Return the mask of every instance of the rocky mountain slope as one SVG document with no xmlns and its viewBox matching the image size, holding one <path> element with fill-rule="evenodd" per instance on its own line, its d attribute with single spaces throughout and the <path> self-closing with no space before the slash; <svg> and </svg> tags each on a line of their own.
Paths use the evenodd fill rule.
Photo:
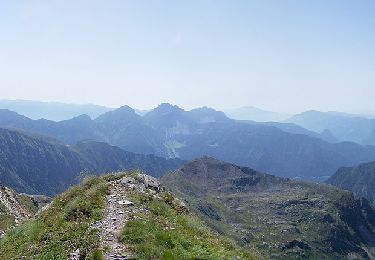
<svg viewBox="0 0 375 260">
<path fill-rule="evenodd" d="M 242 167 L 205 157 L 188 163 L 179 170 L 163 176 L 161 182 L 179 197 L 184 198 L 190 207 L 205 220 L 207 224 L 219 232 L 234 239 L 245 248 L 254 246 L 267 254 L 267 258 L 276 259 L 373 259 L 375 255 L 375 213 L 366 200 L 355 200 L 351 193 L 327 185 L 300 182 L 257 172 L 249 168 Z"/>
<path fill-rule="evenodd" d="M 128 172 L 87 178 L 79 185 L 71 188 L 54 199 L 47 209 L 42 211 L 35 219 L 24 223 L 6 233 L 0 241 L 0 259 L 103 259 L 107 260 L 136 259 L 254 259 L 253 255 L 237 246 L 231 241 L 220 236 L 208 228 L 176 198 L 170 193 L 166 192 L 155 178 L 135 172 Z"/>
<path fill-rule="evenodd" d="M 59 122 L 44 120 L 32 120 L 6 110 L 0 110 L 0 126 L 13 127 L 53 137 L 69 144 L 84 140 L 92 140 L 104 142 L 114 145 L 131 152 L 146 154 L 152 154 L 167 158 L 179 158 L 187 160 L 206 155 L 271 173 L 280 176 L 318 181 L 324 180 L 335 172 L 339 167 L 352 165 L 375 160 L 375 146 L 363 146 L 352 143 L 330 143 L 306 134 L 309 132 L 294 126 L 279 124 L 251 124 L 237 121 L 227 118 L 224 113 L 208 108 L 203 108 L 186 111 L 176 106 L 168 104 L 162 104 L 143 116 L 138 115 L 132 108 L 125 106 L 118 109 L 104 114 L 94 120 L 87 116 L 80 116 L 72 119 Z M 326 134 L 329 140 L 330 135 Z"/>
<path fill-rule="evenodd" d="M 375 206 L 375 162 L 361 164 L 353 167 L 344 167 L 340 168 L 337 172 L 326 181 L 328 183 L 343 189 L 351 191 L 357 198 L 365 197 L 371 204 Z"/>
<path fill-rule="evenodd" d="M 106 172 L 111 172 L 121 170 L 139 169 L 155 177 L 160 177 L 167 172 L 179 168 L 185 161 L 177 158 L 169 159 L 165 159 L 151 154 L 147 155 L 128 152 L 115 146 L 108 145 L 107 143 L 90 141 L 82 141 L 71 147 L 78 153 L 91 165 L 86 167 L 92 171 L 101 173 Z"/>
<path fill-rule="evenodd" d="M 20 194 L 11 189 L 0 184 L 0 238 L 2 237 L 6 230 L 21 223 L 23 221 L 29 219 L 34 216 L 37 211 L 51 200 L 45 196 L 33 196 L 24 194 Z"/>
<path fill-rule="evenodd" d="M 128 152 L 116 147 L 111 146 L 107 144 L 87 141 L 79 143 L 73 146 L 67 146 L 59 142 L 41 137 L 5 129 L 0 129 L 0 181 L 5 185 L 13 188 L 20 192 L 24 192 L 32 194 L 41 194 L 54 195 L 67 189 L 69 186 L 78 182 L 77 178 L 82 172 L 89 173 L 101 173 L 122 170 L 137 169 L 146 170 L 151 174 L 155 176 L 161 176 L 164 172 L 178 168 L 183 162 L 177 159 L 169 160 L 151 155 L 140 155 Z"/>
</svg>

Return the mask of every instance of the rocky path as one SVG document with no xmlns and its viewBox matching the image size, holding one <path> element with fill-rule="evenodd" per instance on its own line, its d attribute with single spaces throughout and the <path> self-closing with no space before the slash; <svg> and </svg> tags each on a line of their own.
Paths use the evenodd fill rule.
<svg viewBox="0 0 375 260">
<path fill-rule="evenodd" d="M 126 197 L 130 190 L 145 193 L 154 193 L 160 189 L 160 183 L 153 177 L 142 174 L 138 176 L 137 180 L 132 177 L 123 177 L 122 179 L 110 182 L 111 187 L 110 189 L 110 193 L 106 198 L 106 206 L 103 220 L 94 224 L 95 227 L 100 229 L 100 241 L 101 247 L 105 253 L 104 254 L 104 260 L 115 260 L 134 259 L 134 255 L 120 242 L 118 241 L 118 237 L 123 227 L 125 226 L 131 215 L 138 213 L 148 211 L 141 207 L 137 207 Z"/>
<path fill-rule="evenodd" d="M 106 198 L 106 204 L 105 215 L 104 219 L 100 222 L 100 230 L 101 247 L 105 250 L 104 259 L 107 260 L 115 260 L 132 259 L 132 255 L 123 244 L 118 241 L 118 237 L 121 230 L 125 225 L 128 220 L 129 213 L 135 210 L 132 203 L 126 197 L 126 193 L 127 187 L 119 181 L 114 181 L 110 183 L 111 187 L 111 192 Z"/>
</svg>

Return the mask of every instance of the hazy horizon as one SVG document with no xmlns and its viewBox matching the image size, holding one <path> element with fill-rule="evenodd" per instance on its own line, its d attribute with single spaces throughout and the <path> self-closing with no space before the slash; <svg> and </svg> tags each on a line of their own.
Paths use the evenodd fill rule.
<svg viewBox="0 0 375 260">
<path fill-rule="evenodd" d="M 75 103 L 56 101 L 29 100 L 25 99 L 0 99 L 0 101 L 14 101 L 39 102 L 55 104 L 68 105 L 85 105 L 100 106 L 104 108 L 112 109 L 114 110 L 123 106 L 128 106 L 136 110 L 145 111 L 149 111 L 157 107 L 163 103 L 168 103 L 172 105 L 176 105 L 186 111 L 192 110 L 193 109 L 205 107 L 212 108 L 218 111 L 227 112 L 250 108 L 253 109 L 257 109 L 261 111 L 267 112 L 278 113 L 286 117 L 291 116 L 305 112 L 312 111 L 340 113 L 350 114 L 362 117 L 374 118 L 375 113 L 361 113 L 349 112 L 333 110 L 328 110 L 310 109 L 293 112 L 289 112 L 269 110 L 261 107 L 251 106 L 253 105 L 234 107 L 226 107 L 222 108 L 207 106 L 207 105 L 191 107 L 184 107 L 178 104 L 167 102 L 162 102 L 153 107 L 148 107 L 142 108 L 135 106 L 131 106 L 127 104 L 123 104 L 119 106 L 111 106 L 103 105 L 92 103 Z"/>
<path fill-rule="evenodd" d="M 20 99 L 80 104 L 88 103 L 113 107 L 127 105 L 139 109 L 150 109 L 164 102 L 175 104 L 185 109 L 206 106 L 220 110 L 249 106 L 271 111 L 286 113 L 297 113 L 308 110 L 333 111 L 366 114 L 375 114 L 373 99 L 375 95 L 375 37 L 375 18 L 372 13 L 375 6 L 374 1 L 291 1 L 206 1 L 65 1 L 14 1 L 0 3 L 0 32 L 2 36 L 0 43 L 0 99 Z"/>
</svg>

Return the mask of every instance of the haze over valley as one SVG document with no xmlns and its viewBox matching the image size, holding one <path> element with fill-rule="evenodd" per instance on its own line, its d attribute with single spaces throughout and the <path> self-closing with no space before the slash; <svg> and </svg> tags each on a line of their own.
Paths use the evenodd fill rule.
<svg viewBox="0 0 375 260">
<path fill-rule="evenodd" d="M 164 260 L 203 260 L 375 259 L 375 75 L 375 21 L 373 1 L 295 1 L 291 0 L 247 1 L 170 1 L 166 0 L 58 1 L 15 0 L 0 3 L 0 260 L 22 259 L 113 260 L 143 259 Z"/>
</svg>

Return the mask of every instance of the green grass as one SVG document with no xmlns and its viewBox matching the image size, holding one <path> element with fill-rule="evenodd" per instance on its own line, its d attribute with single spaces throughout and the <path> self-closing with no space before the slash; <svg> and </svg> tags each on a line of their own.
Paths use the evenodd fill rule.
<svg viewBox="0 0 375 260">
<path fill-rule="evenodd" d="M 0 242 L 0 259 L 19 259 L 23 257 L 27 259 L 65 259 L 79 247 L 82 259 L 92 259 L 99 260 L 103 259 L 103 254 L 99 247 L 98 230 L 90 228 L 91 224 L 102 219 L 105 200 L 104 200 L 109 191 L 109 182 L 120 178 L 126 175 L 137 178 L 138 174 L 134 171 L 127 174 L 122 173 L 106 175 L 99 177 L 88 177 L 79 185 L 71 188 L 55 198 L 52 204 L 35 219 L 26 222 L 15 228 L 9 230 Z M 123 229 L 119 238 L 139 259 L 255 259 L 249 252 L 242 249 L 231 240 L 224 238 L 213 232 L 195 215 L 191 213 L 170 193 L 162 192 L 156 197 L 151 194 L 141 193 L 133 191 L 128 194 L 129 199 L 139 208 L 144 210 L 132 215 L 130 220 Z"/>
<path fill-rule="evenodd" d="M 10 215 L 4 205 L 0 203 L 0 230 L 6 230 L 11 227 L 15 225 L 15 220 L 14 216 Z M 30 198 L 24 195 L 17 195 L 16 198 L 20 204 L 24 206 L 28 212 L 32 213 L 36 213 L 37 211 L 37 207 L 35 206 Z"/>
<path fill-rule="evenodd" d="M 28 211 L 33 213 L 35 214 L 38 210 L 38 208 L 28 196 L 18 194 L 17 199 Z"/>
<path fill-rule="evenodd" d="M 141 259 L 255 259 L 250 253 L 241 249 L 232 241 L 221 237 L 213 233 L 195 216 L 183 209 L 177 201 L 168 193 L 162 193 L 160 198 L 154 198 L 140 194 L 133 194 L 132 199 L 139 205 L 149 210 L 144 213 L 134 214 L 133 220 L 129 221 L 122 231 L 120 239 L 123 243 L 128 245 L 137 255 Z"/>
<path fill-rule="evenodd" d="M 7 229 L 15 224 L 15 220 L 13 216 L 3 213 L 0 213 L 0 230 L 5 230 Z"/>
<path fill-rule="evenodd" d="M 70 188 L 68 191 L 57 197 L 47 210 L 41 213 L 37 219 L 28 221 L 17 227 L 7 232 L 4 238 L 0 242 L 0 259 L 19 259 L 22 255 L 28 259 L 67 259 L 68 254 L 79 248 L 82 256 L 92 259 L 101 259 L 101 253 L 97 250 L 98 244 L 97 231 L 90 228 L 90 224 L 101 219 L 105 195 L 108 191 L 108 183 L 103 178 L 89 177 L 84 180 L 81 185 Z"/>
</svg>

